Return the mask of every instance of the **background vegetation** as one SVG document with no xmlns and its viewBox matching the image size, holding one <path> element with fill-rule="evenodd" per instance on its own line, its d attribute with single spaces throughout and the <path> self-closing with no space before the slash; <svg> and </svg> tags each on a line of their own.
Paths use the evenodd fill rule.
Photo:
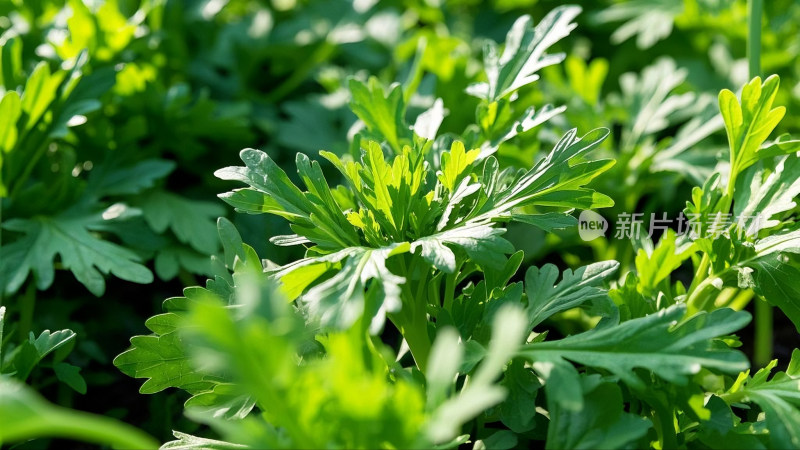
<svg viewBox="0 0 800 450">
<path fill-rule="evenodd" d="M 25 384 L 53 404 L 127 422 L 163 443 L 174 439 L 173 430 L 251 445 L 317 446 L 336 431 L 318 430 L 320 440 L 298 441 L 304 427 L 335 420 L 325 416 L 288 426 L 286 441 L 267 441 L 248 424 L 234 430 L 184 413 L 184 402 L 217 406 L 230 391 L 195 400 L 209 377 L 140 388 L 142 375 L 114 358 L 129 348 L 131 336 L 162 332 L 144 321 L 162 311 L 162 302 L 217 276 L 228 268 L 246 278 L 246 264 L 259 264 L 232 232 L 273 268 L 310 256 L 303 246 L 285 246 L 270 237 L 301 234 L 279 215 L 237 214 L 216 196 L 237 187 L 213 175 L 220 168 L 239 165 L 239 151 L 249 147 L 261 149 L 297 184 L 296 153 L 318 160 L 331 187 L 345 183 L 346 177 L 317 153 L 323 149 L 345 160 L 359 160 L 367 139 L 376 139 L 401 156 L 404 142 L 415 146 L 409 127 L 422 112 L 445 109 L 433 153 L 451 150 L 450 140 L 492 144 L 499 169 L 533 167 L 574 127 L 580 137 L 601 126 L 610 129 L 609 137 L 597 140 L 592 158 L 617 160 L 592 176 L 591 188 L 613 200 L 601 213 L 610 220 L 625 212 L 666 213 L 673 219 L 693 200 L 693 187 L 706 185 L 714 173 L 730 173 L 728 137 L 717 97 L 722 88 L 738 93 L 752 77 L 778 74 L 781 82 L 770 101 L 788 111 L 771 136 L 800 132 L 800 4 L 792 0 L 765 1 L 758 33 L 748 26 L 748 2 L 730 0 L 578 1 L 577 27 L 548 50 L 566 54 L 564 61 L 540 69 L 538 82 L 518 85 L 486 128 L 492 98 L 466 94 L 472 85 L 490 80 L 484 55 L 486 41 L 503 42 L 518 17 L 528 14 L 535 25 L 562 3 L 546 0 L 443 1 L 145 0 L 10 0 L 0 3 L 0 302 L 0 372 Z M 620 261 L 615 274 L 594 266 L 625 320 L 645 316 L 648 311 L 632 311 L 630 295 L 661 301 L 693 291 L 705 251 L 673 261 L 676 242 L 660 262 L 653 241 L 605 238 L 584 243 L 574 227 L 532 227 L 529 220 L 509 223 L 504 238 L 524 254 L 511 256 L 497 289 L 531 277 L 528 267 L 540 267 L 551 288 L 560 272 L 607 260 Z M 302 324 L 283 336 L 247 336 L 294 317 L 271 285 L 261 286 L 270 313 L 246 323 L 211 304 L 187 312 L 197 324 L 209 319 L 207 333 L 185 338 L 208 355 L 245 353 L 233 365 L 259 354 L 262 366 L 241 366 L 237 371 L 268 373 L 273 386 L 289 375 L 317 385 L 323 373 L 346 378 L 376 376 L 376 360 L 336 375 L 336 361 L 354 361 L 355 338 L 332 333 L 322 345 L 330 359 L 288 375 L 279 368 L 304 341 Z M 658 429 L 658 414 L 640 413 L 656 424 L 645 426 L 631 418 L 589 428 L 641 430 L 614 441 L 561 442 L 530 423 L 544 420 L 541 415 L 490 410 L 464 429 L 488 448 L 508 448 L 521 442 L 547 440 L 552 448 L 603 444 L 614 448 L 643 442 L 708 447 L 717 439 L 713 433 L 672 441 Z M 54 435 L 135 447 L 152 443 L 146 435 L 65 412 L 0 390 L 0 440 L 12 441 L 29 409 L 49 436 L 67 421 L 73 431 Z M 793 380 L 798 374 L 790 355 L 800 342 L 787 309 L 762 308 L 755 323 L 739 332 L 741 349 L 759 368 L 775 357 Z M 411 370 L 407 379 L 397 376 L 378 423 L 366 422 L 387 442 L 419 447 L 443 440 L 417 441 L 421 423 L 433 419 L 419 411 L 429 391 L 419 391 Z M 596 326 L 600 305 L 582 309 L 563 308 L 547 318 L 549 339 L 576 334 Z M 733 287 L 710 300 L 696 299 L 700 311 L 714 304 L 752 310 L 771 294 Z M 514 381 L 513 376 L 543 379 L 515 359 L 502 380 L 511 395 L 535 405 L 539 381 Z M 620 393 L 588 376 L 582 379 L 587 406 L 638 401 L 634 389 Z M 502 126 L 531 107 L 549 117 L 545 123 L 501 136 Z M 396 353 L 413 320 L 391 318 L 394 324 L 382 328 L 381 340 Z M 469 333 L 488 348 L 515 340 L 494 330 L 494 312 L 483 317 L 486 329 Z M 763 437 L 757 409 L 743 420 L 755 438 L 737 444 L 778 446 L 778 442 Z M 470 379 L 489 384 L 502 372 L 486 361 Z M 64 445 L 47 437 L 13 445 L 19 449 Z M 340 400 L 363 394 L 343 381 L 334 389 Z M 400 133 L 395 144 L 380 120 L 398 120 Z M 795 204 L 781 210 L 784 231 L 792 228 Z M 302 399 L 291 405 L 302 410 L 336 399 Z M 94 437 L 80 428 L 104 429 L 124 442 Z M 227 414 L 245 416 L 254 405 L 227 404 Z M 242 341 L 217 339 L 210 329 L 226 329 Z M 271 343 L 272 354 L 246 345 L 253 340 Z M 363 435 L 348 443 L 367 447 L 376 442 Z M 434 281 L 466 287 L 465 277 Z M 704 420 L 696 408 L 680 421 Z M 387 89 L 394 81 L 401 87 L 394 101 Z M 550 118 L 545 105 L 567 108 Z M 551 408 L 565 416 L 577 413 L 562 405 Z M 375 112 L 388 94 L 388 112 Z M 399 100 L 403 117 L 390 117 Z M 719 321 L 734 324 L 746 320 L 733 316 Z M 625 417 L 639 405 L 615 411 Z M 785 204 L 798 193 L 789 188 Z M 735 327 L 709 337 L 733 334 Z M 713 401 L 708 410 L 725 409 Z"/>
</svg>

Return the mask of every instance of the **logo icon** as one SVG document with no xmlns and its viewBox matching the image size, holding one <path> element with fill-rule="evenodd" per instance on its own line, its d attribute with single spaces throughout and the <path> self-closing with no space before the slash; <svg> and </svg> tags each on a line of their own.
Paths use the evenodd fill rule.
<svg viewBox="0 0 800 450">
<path fill-rule="evenodd" d="M 578 221 L 579 225 L 578 229 L 580 238 L 585 241 L 591 241 L 599 237 L 604 236 L 608 228 L 608 222 L 602 215 L 590 210 L 585 210 L 580 213 Z"/>
</svg>

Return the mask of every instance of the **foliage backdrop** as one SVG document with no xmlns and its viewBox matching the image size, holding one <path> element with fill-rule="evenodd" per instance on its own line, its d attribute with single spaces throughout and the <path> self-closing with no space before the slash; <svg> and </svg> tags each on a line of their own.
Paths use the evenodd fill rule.
<svg viewBox="0 0 800 450">
<path fill-rule="evenodd" d="M 24 396 L 37 392 L 53 404 L 120 419 L 156 438 L 173 446 L 226 446 L 194 435 L 254 446 L 299 447 L 416 447 L 450 443 L 498 449 L 543 440 L 549 448 L 658 446 L 800 446 L 795 326 L 800 321 L 795 197 L 800 193 L 797 142 L 782 135 L 800 130 L 800 4 L 791 0 L 764 1 L 758 73 L 747 73 L 748 3 L 731 0 L 573 2 L 576 8 L 545 0 L 450 1 L 56 0 L 0 3 L 0 377 L 30 386 L 3 386 L 0 413 L 25 438 L 25 410 L 51 435 L 135 447 L 153 443 L 147 435 L 79 414 L 70 432 L 53 433 L 69 414 Z M 598 209 L 607 219 L 631 212 L 717 214 L 768 211 L 772 222 L 745 226 L 745 238 L 687 240 L 670 232 L 651 238 L 580 240 L 573 210 Z M 763 366 L 746 311 L 763 299 L 775 305 L 774 353 L 784 371 L 767 380 L 774 363 L 750 378 L 748 358 Z M 82 425 L 130 440 L 117 442 L 77 431 Z M 34 440 L 18 447 L 60 446 L 60 441 Z M 371 433 L 351 436 L 341 431 L 367 427 Z M 17 440 L 6 424 L 0 440 Z M 376 402 L 352 403 L 369 391 Z"/>
</svg>

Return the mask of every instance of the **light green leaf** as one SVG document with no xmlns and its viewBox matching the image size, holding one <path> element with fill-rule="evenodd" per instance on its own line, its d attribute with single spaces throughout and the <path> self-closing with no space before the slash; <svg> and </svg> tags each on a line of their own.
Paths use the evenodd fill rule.
<svg viewBox="0 0 800 450">
<path fill-rule="evenodd" d="M 386 260 L 393 255 L 409 251 L 409 244 L 403 243 L 376 249 L 353 247 L 328 255 L 303 259 L 280 268 L 273 275 L 277 280 L 292 282 L 296 280 L 300 285 L 289 284 L 288 292 L 299 293 L 325 271 L 321 269 L 310 269 L 321 264 L 326 269 L 332 264 L 340 263 L 341 267 L 332 277 L 310 288 L 297 299 L 310 316 L 320 321 L 323 326 L 338 329 L 346 329 L 365 314 L 369 319 L 369 329 L 374 334 L 382 330 L 386 318 L 386 314 L 399 311 L 402 303 L 400 297 L 401 287 L 406 278 L 394 274 L 386 266 Z M 364 292 L 370 279 L 380 286 L 380 292 L 375 294 L 376 304 L 370 304 Z"/>
<path fill-rule="evenodd" d="M 722 395 L 723 399 L 735 406 L 743 402 L 754 402 L 764 411 L 770 441 L 772 448 L 797 448 L 800 444 L 800 369 L 800 350 L 795 349 L 792 354 L 791 361 L 786 372 L 778 372 L 772 378 L 768 380 L 770 373 L 777 364 L 777 360 L 773 361 L 750 378 L 748 371 L 741 374 L 729 391 Z"/>
<path fill-rule="evenodd" d="M 687 78 L 688 72 L 685 68 L 678 68 L 674 60 L 667 58 L 661 58 L 652 64 L 644 68 L 640 74 L 630 72 L 623 74 L 620 78 L 620 86 L 622 94 L 622 105 L 633 114 L 633 119 L 623 128 L 623 151 L 631 151 L 641 142 L 644 137 L 660 132 L 670 126 L 674 120 L 674 115 L 687 107 L 696 100 L 695 94 L 689 93 L 677 94 L 672 92 Z"/>
<path fill-rule="evenodd" d="M 444 118 L 445 114 L 443 103 L 441 99 L 436 99 L 431 107 L 419 115 L 414 123 L 413 130 L 419 136 L 431 140 L 435 139 L 439 128 Z"/>
<path fill-rule="evenodd" d="M 17 120 L 22 112 L 19 94 L 15 91 L 10 91 L 5 93 L 0 101 L 0 164 L 2 161 L 3 153 L 9 153 L 14 147 L 17 140 Z"/>
<path fill-rule="evenodd" d="M 502 55 L 498 54 L 497 44 L 489 40 L 484 47 L 484 66 L 488 81 L 470 85 L 466 92 L 489 102 L 494 102 L 535 81 L 540 77 L 535 73 L 544 67 L 561 62 L 565 57 L 563 53 L 553 54 L 545 53 L 547 49 L 568 35 L 576 26 L 572 21 L 582 10 L 576 6 L 560 6 L 551 11 L 533 28 L 531 16 L 523 16 L 516 21 L 507 35 Z"/>
<path fill-rule="evenodd" d="M 505 389 L 493 383 L 516 351 L 527 331 L 525 321 L 521 316 L 521 312 L 516 306 L 506 306 L 497 311 L 492 326 L 492 336 L 486 356 L 469 383 L 459 394 L 449 399 L 436 409 L 428 424 L 428 434 L 433 442 L 444 442 L 456 437 L 462 424 L 504 399 L 507 393 Z"/>
<path fill-rule="evenodd" d="M 569 209 L 579 205 L 585 209 L 613 205 L 613 201 L 605 196 L 583 187 L 593 179 L 613 166 L 614 160 L 602 160 L 586 162 L 578 162 L 581 156 L 598 146 L 610 134 L 607 129 L 600 128 L 592 131 L 580 138 L 577 137 L 577 130 L 573 129 L 566 133 L 550 153 L 532 168 L 519 176 L 504 182 L 501 189 L 497 189 L 499 182 L 496 172 L 487 174 L 487 169 L 493 166 L 493 158 L 488 158 L 484 171 L 484 183 L 491 185 L 492 189 L 485 190 L 487 198 L 467 215 L 468 223 L 481 223 L 511 216 L 512 209 L 528 205 L 542 205 L 560 207 Z M 589 197 L 588 203 L 581 196 Z"/>
<path fill-rule="evenodd" d="M 185 403 L 185 408 L 213 415 L 215 417 L 229 419 L 242 419 L 248 415 L 255 405 L 255 401 L 242 390 L 241 386 L 233 383 L 220 383 L 213 386 L 211 390 L 199 393 L 188 399 Z"/>
<path fill-rule="evenodd" d="M 455 383 L 464 355 L 464 349 L 460 342 L 460 337 L 457 331 L 451 328 L 445 328 L 438 331 L 436 340 L 434 342 L 430 353 L 426 371 L 427 393 L 427 403 L 429 408 L 433 409 L 442 403 L 448 396 Z"/>
<path fill-rule="evenodd" d="M 765 156 L 775 156 L 775 152 L 771 151 L 766 153 L 761 152 L 762 145 L 783 117 L 786 109 L 782 106 L 771 108 L 776 97 L 780 81 L 778 75 L 772 75 L 762 82 L 760 77 L 756 77 L 743 87 L 740 102 L 734 93 L 726 89 L 721 91 L 719 95 L 719 106 L 724 120 L 730 147 L 731 177 L 735 181 L 736 176 Z"/>
<path fill-rule="evenodd" d="M 442 153 L 441 158 L 441 172 L 437 173 L 437 177 L 444 187 L 452 192 L 464 173 L 478 157 L 480 150 L 476 149 L 466 151 L 462 142 L 458 141 L 454 141 L 449 152 Z"/>
<path fill-rule="evenodd" d="M 221 194 L 221 198 L 233 206 L 238 208 L 243 204 L 266 205 L 267 209 L 263 212 L 272 212 L 280 208 L 282 215 L 289 216 L 303 224 L 310 225 L 310 203 L 299 189 L 291 182 L 286 174 L 266 153 L 252 149 L 244 149 L 239 155 L 247 167 L 229 167 L 215 171 L 215 176 L 224 180 L 232 180 L 244 182 L 256 190 L 258 195 L 251 193 L 247 195 L 244 201 L 231 201 L 230 198 L 242 190 Z M 262 198 L 258 203 L 252 200 L 257 197 Z M 257 212 L 253 209 L 245 209 L 249 212 Z"/>
<path fill-rule="evenodd" d="M 638 250 L 635 260 L 635 264 L 638 276 L 640 289 L 647 295 L 658 293 L 658 284 L 668 279 L 673 272 L 687 259 L 691 256 L 693 249 L 690 240 L 681 245 L 677 241 L 677 234 L 670 229 L 662 236 L 657 245 L 649 251 L 643 248 Z"/>
<path fill-rule="evenodd" d="M 385 94 L 383 86 L 377 78 L 371 77 L 366 84 L 354 78 L 349 80 L 349 87 L 352 97 L 350 104 L 352 111 L 364 122 L 369 133 L 368 137 L 379 142 L 387 142 L 395 154 L 401 154 L 403 145 L 410 143 L 412 135 L 411 128 L 405 123 L 405 106 L 401 84 L 395 84 L 390 87 L 388 95 Z"/>
<path fill-rule="evenodd" d="M 41 118 L 52 102 L 56 99 L 58 87 L 62 80 L 64 74 L 60 72 L 51 75 L 49 67 L 47 62 L 41 61 L 35 68 L 27 80 L 21 99 L 21 107 L 23 111 L 27 113 L 28 121 L 24 128 L 29 129 Z"/>
<path fill-rule="evenodd" d="M 602 23 L 625 21 L 611 36 L 611 42 L 618 45 L 636 35 L 636 46 L 641 49 L 648 49 L 671 34 L 675 17 L 682 13 L 684 8 L 682 3 L 669 0 L 634 0 L 622 3 L 616 3 L 601 11 L 596 16 L 597 20 Z"/>
</svg>

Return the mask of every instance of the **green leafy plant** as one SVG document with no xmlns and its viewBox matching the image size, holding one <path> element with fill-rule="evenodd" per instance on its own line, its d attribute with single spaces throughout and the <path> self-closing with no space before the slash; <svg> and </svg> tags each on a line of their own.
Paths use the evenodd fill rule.
<svg viewBox="0 0 800 450">
<path fill-rule="evenodd" d="M 146 429 L 168 448 L 790 448 L 799 446 L 798 355 L 780 346 L 772 363 L 773 320 L 800 323 L 798 276 L 798 142 L 784 132 L 796 129 L 795 110 L 797 5 L 785 0 L 770 2 L 597 2 L 574 37 L 579 7 L 559 6 L 540 16 L 507 20 L 530 9 L 530 2 L 335 2 L 14 0 L 0 6 L 0 206 L 3 239 L 0 253 L 0 412 L 0 442 L 10 445 L 40 438 L 73 439 L 117 447 L 152 448 L 159 442 L 110 418 L 76 412 L 114 383 L 114 393 L 92 408 Z M 627 240 L 603 236 L 586 243 L 576 231 L 579 212 L 597 209 L 607 216 L 624 213 L 681 213 L 682 227 Z M 211 278 L 168 300 L 113 363 L 124 375 L 143 380 L 140 397 L 119 402 L 115 376 L 103 370 L 104 353 L 120 352 L 120 337 L 140 332 L 136 325 L 175 284 L 196 285 L 195 274 Z M 218 202 L 200 200 L 226 189 L 219 197 L 239 213 L 231 222 Z M 750 337 L 750 307 L 755 318 L 753 352 L 735 333 Z M 234 149 L 260 145 L 240 152 L 241 166 L 230 166 Z M 134 292 L 125 281 L 150 285 Z M 737 52 L 747 40 L 747 61 Z"/>
<path fill-rule="evenodd" d="M 347 183 L 331 188 L 320 164 L 299 153 L 295 162 L 303 190 L 264 152 L 248 149 L 240 154 L 245 166 L 217 170 L 216 176 L 248 185 L 220 196 L 241 213 L 277 215 L 288 221 L 294 234 L 271 238 L 276 245 L 304 246 L 306 257 L 282 266 L 260 261 L 227 221 L 219 225 L 226 251 L 225 264 L 206 288 L 188 288 L 183 297 L 165 301 L 166 313 L 147 322 L 154 335 L 132 338 L 133 347 L 114 361 L 127 374 L 146 379 L 142 393 L 178 386 L 194 395 L 186 404 L 188 415 L 212 426 L 231 444 L 274 446 L 338 445 L 351 446 L 455 445 L 470 440 L 502 448 L 544 439 L 548 448 L 639 445 L 650 440 L 668 449 L 700 439 L 712 424 L 705 398 L 722 392 L 749 363 L 730 335 L 748 324 L 750 315 L 713 301 L 721 288 L 716 270 L 736 270 L 730 249 L 742 244 L 731 234 L 715 239 L 667 233 L 657 245 L 640 250 L 635 260 L 638 271 L 617 285 L 612 277 L 620 265 L 611 260 L 560 273 L 553 265 L 528 268 L 524 283 L 511 281 L 524 258 L 503 235 L 502 223 L 520 222 L 549 232 L 576 224 L 571 210 L 613 206 L 611 199 L 585 186 L 614 163 L 588 156 L 609 133 L 601 128 L 579 138 L 573 129 L 530 169 L 500 168 L 494 154 L 506 135 L 495 141 L 495 125 L 480 126 L 480 133 L 435 137 L 441 118 L 436 105 L 409 127 L 400 85 L 387 92 L 375 78 L 367 84 L 351 80 L 352 106 L 366 129 L 355 136 L 356 157 L 321 152 Z M 349 366 L 351 380 L 366 376 L 359 367 L 371 367 L 384 385 L 366 410 L 393 417 L 379 402 L 398 390 L 411 389 L 405 400 L 428 397 L 427 408 L 407 404 L 399 430 L 416 429 L 410 436 L 382 433 L 387 442 L 350 439 L 347 425 L 335 426 L 312 442 L 302 429 L 312 423 L 338 423 L 347 412 L 303 424 L 304 413 L 291 413 L 294 395 L 340 405 L 330 395 L 347 397 L 350 386 L 337 386 L 314 378 L 313 371 L 322 366 L 333 381 L 339 364 Z M 557 10 L 537 27 L 538 33 L 526 34 L 524 19 L 511 28 L 502 62 L 513 61 L 517 41 L 525 50 L 515 72 L 493 61 L 494 46 L 487 46 L 487 83 L 470 89 L 483 99 L 477 110 L 479 122 L 498 124 L 494 108 L 513 108 L 504 87 L 515 90 L 532 78 L 525 68 L 542 64 L 535 47 L 569 9 Z M 686 214 L 714 214 L 732 207 L 733 187 L 719 188 L 719 174 L 715 172 L 687 205 Z M 542 324 L 577 307 L 594 320 L 588 330 L 559 339 L 550 339 Z M 375 338 L 389 327 L 397 328 L 414 359 L 410 367 Z M 697 253 L 698 277 L 689 288 L 670 282 L 670 274 Z M 272 351 L 261 355 L 249 342 L 271 342 L 276 331 L 304 337 L 282 351 L 283 344 L 267 345 Z M 367 350 L 366 363 L 343 363 L 338 342 Z M 280 360 L 299 360 L 298 373 L 273 380 Z M 751 165 L 734 146 L 731 182 Z M 771 130 L 756 124 L 744 139 L 757 148 Z M 760 79 L 744 90 L 745 105 L 758 105 Z M 793 151 L 793 143 L 783 138 L 762 157 Z M 748 120 L 775 122 L 768 106 L 747 106 L 765 112 L 767 119 L 748 113 Z M 761 244 L 780 252 L 782 233 Z M 284 326 L 273 323 L 279 310 L 292 311 Z M 720 100 L 729 130 L 731 121 L 725 92 Z M 190 445 L 196 438 L 181 434 L 173 446 Z M 498 352 L 498 345 L 521 346 L 518 352 Z M 579 433 L 564 435 L 578 422 L 584 424 Z M 262 280 L 254 287 L 247 287 L 247 276 Z M 363 429 L 381 430 L 381 424 L 372 422 Z M 525 132 L 525 125 L 513 125 L 512 133 Z M 768 98 L 776 81 L 767 80 Z M 549 422 L 533 405 L 548 411 Z M 234 368 L 231 375 L 213 368 Z M 731 143 L 741 142 L 733 130 Z"/>
</svg>

